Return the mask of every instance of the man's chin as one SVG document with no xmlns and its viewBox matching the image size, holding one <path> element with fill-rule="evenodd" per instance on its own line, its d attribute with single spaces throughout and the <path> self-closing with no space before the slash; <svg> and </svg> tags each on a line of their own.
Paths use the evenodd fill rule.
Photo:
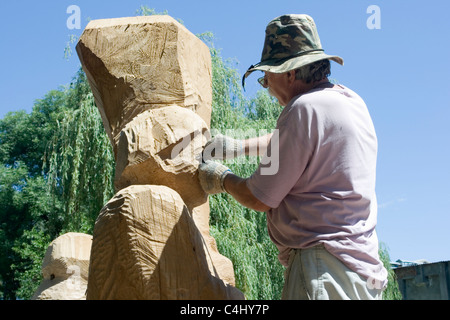
<svg viewBox="0 0 450 320">
<path fill-rule="evenodd" d="M 283 105 L 282 105 L 280 101 L 271 90 L 270 87 L 269 87 L 267 91 L 268 91 L 268 94 L 272 97 L 276 98 L 278 102 L 281 106 L 285 106 Z"/>
</svg>

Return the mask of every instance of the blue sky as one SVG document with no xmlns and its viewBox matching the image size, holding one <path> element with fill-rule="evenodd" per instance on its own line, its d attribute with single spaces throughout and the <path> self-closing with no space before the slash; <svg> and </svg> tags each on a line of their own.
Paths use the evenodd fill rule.
<svg viewBox="0 0 450 320">
<path fill-rule="evenodd" d="M 64 59 L 64 49 L 71 35 L 80 36 L 89 19 L 97 19 L 133 16 L 142 4 L 159 12 L 166 10 L 172 17 L 181 19 L 186 27 L 195 34 L 210 31 L 216 36 L 215 46 L 222 49 L 222 57 L 236 59 L 240 75 L 251 65 L 259 61 L 264 39 L 264 28 L 271 19 L 286 13 L 307 13 L 315 19 L 324 49 L 327 53 L 341 55 L 346 63 L 343 67 L 333 63 L 331 77 L 354 90 L 366 101 L 375 125 L 379 141 L 377 192 L 379 207 L 377 232 L 380 240 L 387 244 L 392 260 L 403 259 L 410 260 L 425 259 L 431 262 L 450 260 L 450 131 L 450 81 L 450 43 L 448 33 L 450 29 L 450 1 L 357 0 L 249 1 L 194 1 L 171 0 L 155 1 L 133 0 L 43 1 L 0 1 L 0 33 L 1 45 L 0 56 L 2 76 L 0 81 L 0 118 L 10 111 L 23 109 L 30 113 L 35 100 L 41 98 L 49 91 L 68 84 L 80 66 L 78 58 L 75 53 L 68 60 Z M 77 5 L 81 11 L 81 29 L 69 30 L 66 23 L 70 15 L 66 12 L 69 5 Z M 366 11 L 371 4 L 380 7 L 380 29 L 369 29 L 366 22 L 372 15 Z M 256 76 L 250 76 L 248 94 L 252 94 L 256 87 Z"/>
</svg>

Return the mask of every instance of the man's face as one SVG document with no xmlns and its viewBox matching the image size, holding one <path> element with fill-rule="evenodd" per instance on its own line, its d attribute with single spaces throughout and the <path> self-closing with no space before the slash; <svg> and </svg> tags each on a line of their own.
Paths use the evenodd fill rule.
<svg viewBox="0 0 450 320">
<path fill-rule="evenodd" d="M 266 71 L 264 78 L 264 83 L 263 87 L 267 88 L 270 95 L 276 98 L 280 104 L 280 105 L 285 106 L 291 100 L 287 98 L 286 94 L 286 90 L 288 85 L 287 80 L 287 73 L 272 73 Z"/>
</svg>

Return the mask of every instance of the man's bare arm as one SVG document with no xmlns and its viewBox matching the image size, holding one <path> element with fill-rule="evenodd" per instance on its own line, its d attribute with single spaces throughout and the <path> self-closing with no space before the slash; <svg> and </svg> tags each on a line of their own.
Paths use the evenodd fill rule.
<svg viewBox="0 0 450 320">
<path fill-rule="evenodd" d="M 271 208 L 260 201 L 256 198 L 248 188 L 246 182 L 247 180 L 233 174 L 228 174 L 225 178 L 224 182 L 224 186 L 227 192 L 231 195 L 242 205 L 248 208 L 252 209 L 256 211 L 265 212 Z"/>
<path fill-rule="evenodd" d="M 273 133 L 269 133 L 269 134 L 262 136 L 254 138 L 250 138 L 243 141 L 244 145 L 245 155 L 254 156 L 263 156 L 265 153 L 267 149 L 269 143 L 273 135 Z"/>
</svg>

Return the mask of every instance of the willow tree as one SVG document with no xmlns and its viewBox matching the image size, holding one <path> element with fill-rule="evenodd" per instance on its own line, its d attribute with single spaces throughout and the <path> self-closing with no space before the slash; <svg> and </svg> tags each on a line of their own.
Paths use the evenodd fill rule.
<svg viewBox="0 0 450 320">
<path fill-rule="evenodd" d="M 114 192 L 113 182 L 114 176 L 114 161 L 112 149 L 109 139 L 106 134 L 99 112 L 94 102 L 93 94 L 89 92 L 79 103 L 79 109 L 65 111 L 63 120 L 58 122 L 54 135 L 45 158 L 46 162 L 46 170 L 48 177 L 48 185 L 55 200 L 61 200 L 63 204 L 62 212 L 54 216 L 52 223 L 60 226 L 61 233 L 68 232 L 77 232 L 92 233 L 95 220 L 104 204 L 111 198 Z"/>
</svg>

